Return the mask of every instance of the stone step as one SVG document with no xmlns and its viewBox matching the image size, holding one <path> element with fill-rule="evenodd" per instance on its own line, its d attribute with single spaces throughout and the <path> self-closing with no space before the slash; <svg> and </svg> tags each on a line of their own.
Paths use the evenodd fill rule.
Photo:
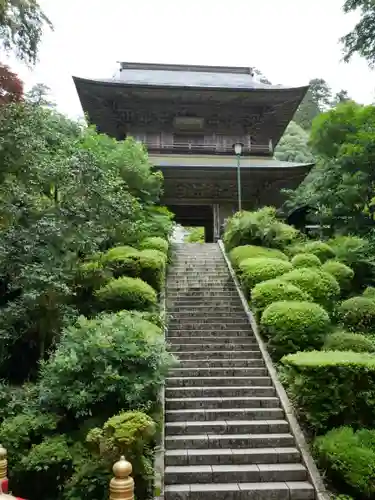
<svg viewBox="0 0 375 500">
<path fill-rule="evenodd" d="M 274 448 L 270 448 L 240 449 L 198 449 L 176 450 L 166 450 L 165 455 L 165 461 L 166 465 L 177 465 L 181 466 L 192 465 L 245 464 L 257 464 L 294 463 L 300 461 L 300 454 L 296 447 L 282 448 Z"/>
<path fill-rule="evenodd" d="M 238 367 L 234 368 L 222 367 L 209 367 L 201 368 L 181 367 L 177 367 L 179 368 L 174 368 L 169 371 L 169 375 L 175 377 L 214 377 L 251 376 L 265 376 L 269 373 L 265 367 Z"/>
<path fill-rule="evenodd" d="M 235 448 L 235 449 L 250 448 L 281 447 L 290 447 L 295 446 L 294 437 L 289 433 L 245 434 L 236 433 L 234 434 L 220 434 L 174 435 L 165 436 L 165 449 L 212 449 Z"/>
<path fill-rule="evenodd" d="M 243 351 L 250 350 L 257 345 L 250 341 L 251 342 L 231 343 L 208 343 L 188 343 L 172 344 L 172 351 L 177 353 L 187 351 L 202 351 L 213 352 L 222 350 L 226 352 L 229 348 L 232 352 L 235 351 Z"/>
<path fill-rule="evenodd" d="M 252 331 L 248 332 L 244 332 L 243 330 L 226 330 L 212 331 L 204 330 L 204 336 L 217 339 L 229 337 L 244 337 L 245 334 L 247 339 L 254 339 Z M 202 336 L 202 330 L 182 330 L 184 329 L 179 330 L 173 329 L 168 333 L 174 336 L 186 339 L 191 339 Z"/>
<path fill-rule="evenodd" d="M 255 386 L 213 386 L 207 387 L 197 386 L 193 387 L 179 386 L 166 386 L 165 391 L 166 398 L 198 398 L 221 397 L 225 398 L 238 397 L 273 397 L 277 394 L 273 386 Z"/>
<path fill-rule="evenodd" d="M 226 367 L 230 368 L 243 367 L 262 367 L 266 365 L 262 359 L 222 359 L 207 359 L 204 363 L 199 359 L 189 359 L 179 360 L 179 366 L 185 368 L 199 368 L 203 365 L 207 367 L 217 368 L 218 367 L 222 368 Z"/>
<path fill-rule="evenodd" d="M 257 341 L 252 335 L 232 336 L 222 336 L 218 337 L 210 336 L 196 336 L 187 338 L 180 336 L 172 336 L 168 335 L 167 338 L 168 343 L 174 346 L 181 344 L 186 345 L 192 345 L 198 344 L 203 345 L 209 343 L 214 346 L 219 345 L 236 345 L 239 343 L 245 345 L 257 345 Z"/>
<path fill-rule="evenodd" d="M 166 485 L 164 495 L 165 500 L 315 500 L 315 494 L 314 489 L 311 484 L 306 481 L 302 482 L 295 482 L 262 482 L 230 483 L 214 483 L 200 484 L 194 483 L 190 484 Z"/>
<path fill-rule="evenodd" d="M 232 359 L 239 359 L 245 356 L 249 359 L 261 359 L 262 355 L 259 349 L 245 350 L 241 351 L 227 350 L 213 350 L 209 351 L 205 350 L 198 351 L 174 351 L 172 348 L 171 353 L 173 354 L 181 360 L 190 359 L 200 360 L 221 359 L 231 360 Z"/>
<path fill-rule="evenodd" d="M 282 420 L 219 420 L 217 421 L 193 421 L 167 422 L 165 425 L 165 431 L 166 435 L 195 435 L 198 433 L 203 433 L 209 435 L 216 434 L 214 435 L 235 434 L 248 434 L 285 433 L 289 432 L 289 426 L 287 422 Z"/>
<path fill-rule="evenodd" d="M 233 322 L 228 321 L 220 323 L 198 322 L 193 321 L 187 322 L 180 322 L 175 320 L 171 320 L 168 325 L 168 330 L 182 330 L 199 330 L 206 331 L 204 330 L 212 331 L 233 330 L 233 329 L 245 331 L 251 331 L 251 327 L 249 323 L 244 320 Z"/>
<path fill-rule="evenodd" d="M 208 300 L 225 300 L 234 299 L 239 300 L 238 290 L 223 291 L 221 290 L 218 291 L 209 289 L 204 290 L 191 292 L 191 291 L 182 292 L 178 291 L 169 291 L 168 296 L 168 300 L 179 301 L 190 301 L 197 300 L 195 301 Z"/>
<path fill-rule="evenodd" d="M 224 302 L 220 304 L 209 305 L 211 304 L 184 305 L 182 306 L 178 304 L 176 305 L 172 304 L 168 309 L 168 314 L 173 315 L 178 314 L 182 315 L 195 314 L 202 314 L 207 315 L 216 314 L 216 311 L 227 315 L 232 314 L 236 314 L 240 313 L 245 314 L 242 306 L 239 302 L 237 305 L 230 306 Z"/>
<path fill-rule="evenodd" d="M 279 407 L 275 408 L 250 407 L 214 408 L 200 408 L 193 409 L 185 409 L 167 410 L 165 414 L 165 419 L 167 422 L 186 421 L 196 421 L 227 420 L 227 419 L 234 420 L 261 420 L 274 419 L 279 420 L 284 418 L 284 413 L 283 409 Z"/>
<path fill-rule="evenodd" d="M 165 484 L 211 483 L 228 482 L 260 482 L 303 481 L 307 480 L 307 469 L 301 464 L 280 464 L 260 464 L 212 465 L 184 466 L 167 466 L 165 469 Z"/>
<path fill-rule="evenodd" d="M 166 398 L 165 405 L 166 410 L 192 409 L 205 408 L 203 409 L 217 408 L 230 408 L 280 408 L 280 400 L 276 397 L 245 397 L 217 397 L 195 398 Z"/>
<path fill-rule="evenodd" d="M 230 319 L 231 323 L 234 320 L 240 320 L 247 321 L 247 316 L 243 309 L 231 312 L 232 311 L 222 310 L 219 308 L 214 309 L 210 309 L 206 311 L 197 310 L 191 307 L 189 311 L 168 310 L 168 314 L 170 318 L 179 321 L 191 321 L 192 317 L 196 322 L 210 322 L 219 320 L 219 318 Z"/>
<path fill-rule="evenodd" d="M 166 387 L 187 387 L 230 386 L 240 387 L 247 386 L 270 386 L 272 382 L 270 377 L 260 377 L 253 376 L 255 377 L 232 377 L 228 378 L 218 377 L 168 377 L 166 380 Z"/>
<path fill-rule="evenodd" d="M 228 434 L 232 435 L 239 434 L 264 434 L 269 433 L 273 434 L 278 433 L 288 433 L 290 429 L 288 423 L 285 421 L 271 420 L 267 421 L 239 420 L 224 420 L 220 421 L 202 422 L 197 421 L 175 422 L 170 422 L 165 424 L 165 435 L 182 435 L 186 436 L 191 435 L 196 435 L 197 432 L 209 435 L 223 435 Z"/>
<path fill-rule="evenodd" d="M 167 277 L 167 281 L 177 279 L 175 280 L 183 279 L 195 281 L 199 278 L 200 279 L 223 278 L 228 280 L 232 279 L 230 274 L 227 268 L 218 269 L 214 267 L 209 268 L 205 267 L 198 268 L 196 267 L 188 270 L 184 269 L 172 269 L 168 272 Z M 197 271 L 201 272 L 200 277 L 197 272 Z"/>
</svg>

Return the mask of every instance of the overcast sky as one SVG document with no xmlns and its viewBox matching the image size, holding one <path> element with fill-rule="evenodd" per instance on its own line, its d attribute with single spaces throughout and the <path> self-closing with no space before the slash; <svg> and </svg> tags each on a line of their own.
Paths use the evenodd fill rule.
<svg viewBox="0 0 375 500">
<path fill-rule="evenodd" d="M 369 70 L 364 60 L 356 58 L 349 64 L 341 63 L 342 53 L 338 39 L 354 25 L 356 17 L 343 14 L 341 10 L 344 0 L 208 0 L 40 0 L 41 4 L 55 26 L 54 32 L 45 32 L 40 52 L 40 62 L 31 72 L 12 59 L 11 65 L 22 77 L 27 87 L 39 82 L 49 86 L 60 110 L 75 118 L 83 114 L 72 80 L 72 75 L 91 78 L 112 78 L 118 61 L 247 66 L 256 66 L 274 83 L 296 86 L 305 84 L 312 78 L 325 78 L 335 91 L 345 88 L 353 98 L 360 102 L 369 103 L 375 100 L 375 72 Z"/>
</svg>

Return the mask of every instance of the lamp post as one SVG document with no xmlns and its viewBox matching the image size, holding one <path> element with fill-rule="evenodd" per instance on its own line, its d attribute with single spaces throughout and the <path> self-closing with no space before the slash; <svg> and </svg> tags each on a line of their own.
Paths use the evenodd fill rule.
<svg viewBox="0 0 375 500">
<path fill-rule="evenodd" d="M 242 211 L 242 205 L 241 184 L 241 179 L 240 162 L 243 146 L 243 144 L 238 142 L 234 144 L 234 150 L 237 160 L 237 181 L 238 201 L 238 211 Z"/>
</svg>

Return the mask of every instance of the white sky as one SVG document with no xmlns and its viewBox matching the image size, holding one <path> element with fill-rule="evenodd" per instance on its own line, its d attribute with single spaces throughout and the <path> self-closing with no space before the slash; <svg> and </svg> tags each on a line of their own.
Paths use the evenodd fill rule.
<svg viewBox="0 0 375 500">
<path fill-rule="evenodd" d="M 274 83 L 296 86 L 305 84 L 312 78 L 324 78 L 336 92 L 344 87 L 358 102 L 369 103 L 375 100 L 375 72 L 369 70 L 364 60 L 356 58 L 349 64 L 341 63 L 342 53 L 338 39 L 354 25 L 356 17 L 342 14 L 343 0 L 198 0 L 39 0 L 54 25 L 54 32 L 46 32 L 42 43 L 38 65 L 31 71 L 17 62 L 11 61 L 12 68 L 18 72 L 28 88 L 38 82 L 44 83 L 52 89 L 52 95 L 60 110 L 75 118 L 83 114 L 71 76 L 107 78 L 112 76 L 117 67 L 116 61 L 180 63 L 192 64 L 256 66 Z"/>
</svg>

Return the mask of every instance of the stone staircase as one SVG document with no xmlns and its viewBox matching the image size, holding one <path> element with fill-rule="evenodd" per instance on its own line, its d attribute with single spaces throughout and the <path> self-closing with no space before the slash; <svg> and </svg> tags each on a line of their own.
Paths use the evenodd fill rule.
<svg viewBox="0 0 375 500">
<path fill-rule="evenodd" d="M 171 350 L 180 360 L 180 365 L 170 371 L 165 388 L 165 456 L 164 495 L 166 500 L 307 500 L 315 498 L 315 491 L 310 482 L 271 379 L 219 246 L 215 244 L 183 244 L 175 246 L 174 261 L 169 273 L 167 284 L 167 309 L 169 320 L 167 339 Z"/>
</svg>

